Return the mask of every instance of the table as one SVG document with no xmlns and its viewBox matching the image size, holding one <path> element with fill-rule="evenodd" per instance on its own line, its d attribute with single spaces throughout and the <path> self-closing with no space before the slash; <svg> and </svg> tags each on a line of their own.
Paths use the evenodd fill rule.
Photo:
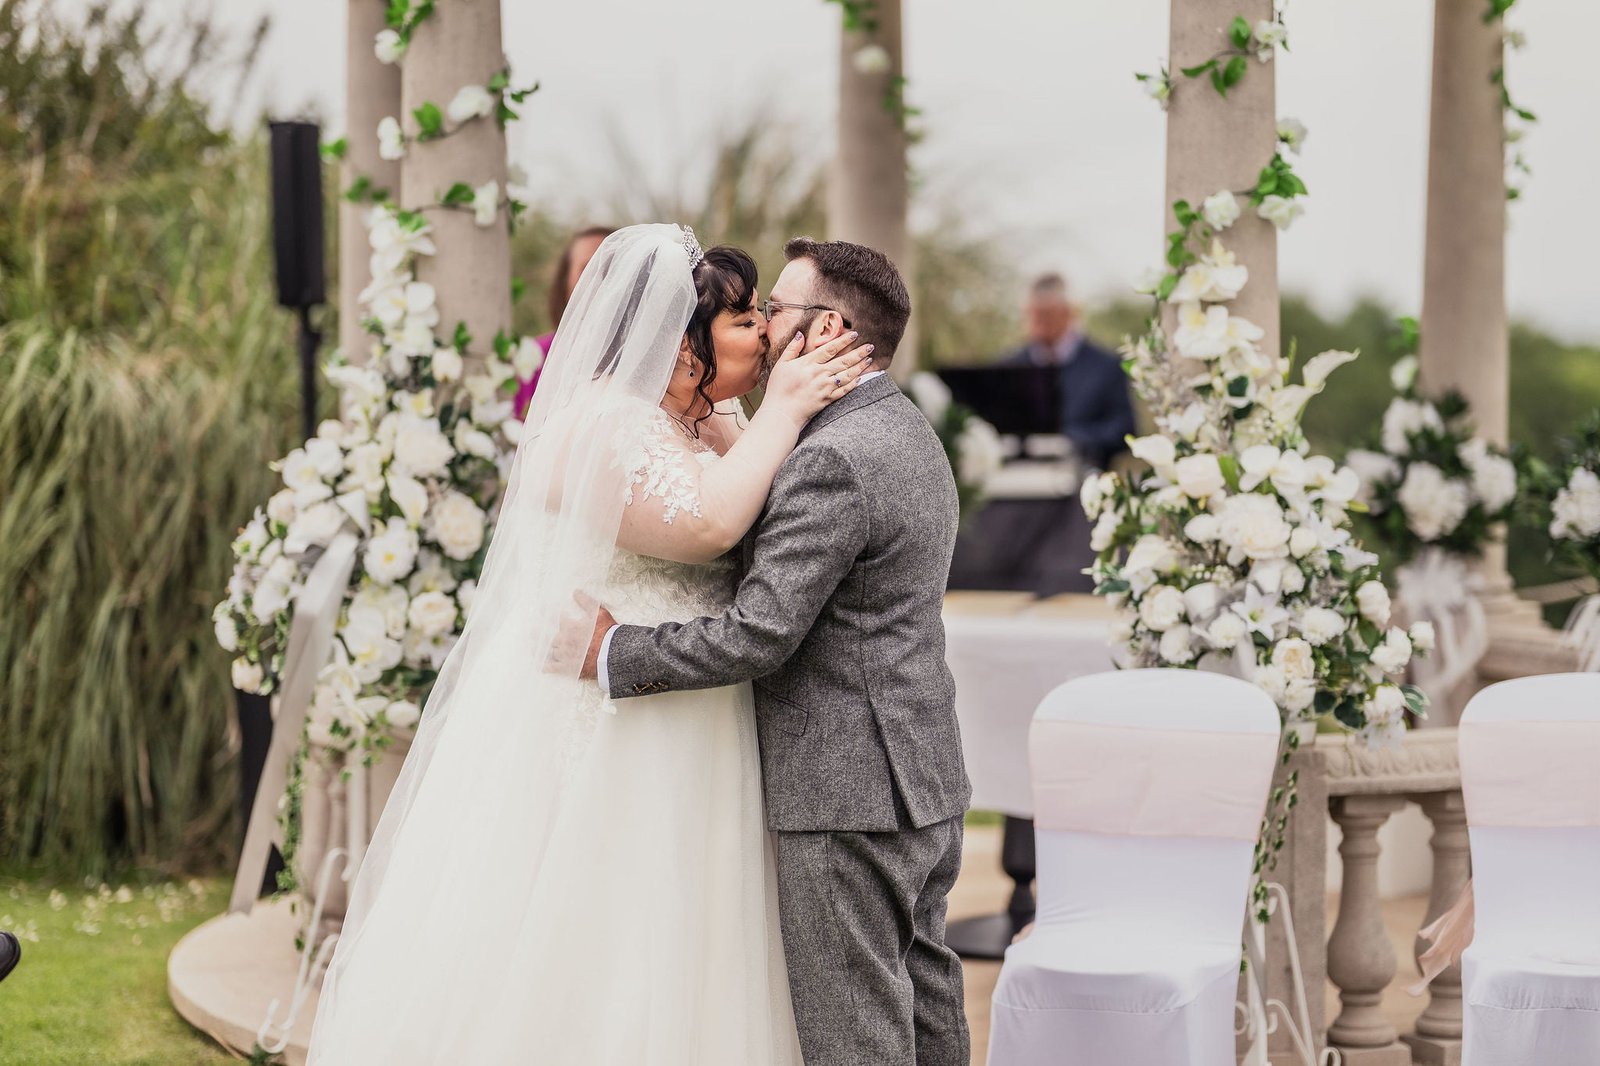
<svg viewBox="0 0 1600 1066">
<path fill-rule="evenodd" d="M 1102 598 L 1073 593 L 1040 600 L 1022 592 L 950 592 L 945 600 L 946 658 L 955 680 L 956 704 L 967 771 L 973 787 L 972 808 L 1003 813 L 1002 869 L 1016 882 L 1007 912 L 950 923 L 946 942 L 963 957 L 999 959 L 1017 931 L 1033 917 L 1034 860 L 1031 786 L 1027 755 L 1028 732 L 1036 706 L 1050 690 L 1073 678 L 1115 668 L 1108 632 L 1115 614 Z"/>
</svg>

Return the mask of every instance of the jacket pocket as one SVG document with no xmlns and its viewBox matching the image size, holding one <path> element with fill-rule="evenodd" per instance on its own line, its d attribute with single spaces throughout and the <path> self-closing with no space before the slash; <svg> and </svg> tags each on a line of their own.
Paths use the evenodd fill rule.
<svg viewBox="0 0 1600 1066">
<path fill-rule="evenodd" d="M 766 720 L 778 729 L 795 736 L 804 736 L 809 723 L 810 712 L 799 704 L 775 692 L 770 686 L 757 682 L 755 686 L 758 718 Z"/>
</svg>

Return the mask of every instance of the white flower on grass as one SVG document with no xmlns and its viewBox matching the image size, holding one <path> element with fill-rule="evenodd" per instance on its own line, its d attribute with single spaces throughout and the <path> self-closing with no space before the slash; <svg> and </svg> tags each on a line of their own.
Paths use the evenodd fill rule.
<svg viewBox="0 0 1600 1066">
<path fill-rule="evenodd" d="M 1227 229 L 1240 215 L 1241 211 L 1237 198 L 1231 190 L 1221 190 L 1204 199 L 1200 213 L 1205 221 L 1216 230 Z"/>
<path fill-rule="evenodd" d="M 422 593 L 411 600 L 408 610 L 408 620 L 411 628 L 430 638 L 450 632 L 455 628 L 457 609 L 454 599 L 442 592 L 433 591 Z"/>
<path fill-rule="evenodd" d="M 471 559 L 477 552 L 484 541 L 486 515 L 469 497 L 454 491 L 448 493 L 432 508 L 431 535 L 448 557 L 458 560 Z"/>
<path fill-rule="evenodd" d="M 1384 674 L 1393 674 L 1403 670 L 1412 657 L 1412 644 L 1405 631 L 1397 627 L 1393 627 L 1388 630 L 1383 642 L 1371 651 L 1371 660 Z"/>
<path fill-rule="evenodd" d="M 1288 541 L 1292 531 L 1277 500 L 1263 494 L 1246 493 L 1227 497 L 1218 511 L 1220 540 L 1230 549 L 1230 559 L 1257 559 L 1280 558 L 1288 554 Z"/>
<path fill-rule="evenodd" d="M 1410 438 L 1425 431 L 1439 431 L 1443 429 L 1443 422 L 1436 408 L 1430 403 L 1402 398 L 1395 398 L 1383 414 L 1381 438 L 1383 450 L 1392 455 L 1404 455 L 1410 450 Z"/>
<path fill-rule="evenodd" d="M 1378 626 L 1387 626 L 1391 611 L 1391 599 L 1387 589 L 1380 581 L 1370 580 L 1362 584 L 1356 591 L 1357 606 L 1363 618 Z"/>
<path fill-rule="evenodd" d="M 1418 460 L 1408 466 L 1405 477 L 1396 494 L 1396 500 L 1405 512 L 1407 527 L 1423 541 L 1431 542 L 1448 535 L 1457 528 L 1471 507 L 1471 489 L 1463 480 L 1446 477 L 1438 466 Z"/>
<path fill-rule="evenodd" d="M 458 125 L 472 119 L 487 116 L 494 110 L 495 97 L 482 85 L 465 85 L 459 89 L 447 107 L 447 116 L 451 122 Z"/>
<path fill-rule="evenodd" d="M 1298 199 L 1287 198 L 1275 194 L 1266 196 L 1256 209 L 1259 217 L 1274 224 L 1280 230 L 1285 230 L 1304 212 L 1304 208 Z"/>
<path fill-rule="evenodd" d="M 1139 607 L 1139 617 L 1145 626 L 1155 632 L 1163 632 L 1175 626 L 1182 619 L 1185 607 L 1183 594 L 1177 589 L 1168 585 L 1162 585 L 1145 597 Z"/>
<path fill-rule="evenodd" d="M 1195 655 L 1192 639 L 1192 632 L 1190 626 L 1181 623 L 1171 627 L 1162 634 L 1158 648 L 1162 660 L 1170 664 L 1181 665 L 1192 661 Z"/>
<path fill-rule="evenodd" d="M 512 354 L 512 366 L 517 376 L 523 380 L 527 380 L 542 367 L 545 358 L 545 354 L 535 339 L 529 336 L 523 336 L 519 340 Z M 916 378 L 925 376 L 939 382 L 936 376 L 929 374 L 914 375 L 912 383 L 914 397 Z"/>
<path fill-rule="evenodd" d="M 1283 23 L 1264 19 L 1257 22 L 1252 34 L 1255 53 L 1260 62 L 1265 63 L 1272 59 L 1276 48 L 1286 46 L 1287 32 Z"/>
<path fill-rule="evenodd" d="M 393 161 L 403 159 L 405 152 L 405 142 L 399 121 L 391 115 L 380 119 L 376 132 L 379 156 L 382 160 Z"/>
<path fill-rule="evenodd" d="M 397 700 L 387 704 L 384 710 L 385 717 L 389 725 L 395 728 L 404 729 L 412 727 L 420 720 L 421 712 L 417 705 L 413 702 L 408 700 Z"/>
<path fill-rule="evenodd" d="M 1307 642 L 1314 646 L 1320 646 L 1342 635 L 1346 627 L 1345 619 L 1340 613 L 1330 608 L 1318 605 L 1307 608 L 1300 620 L 1300 630 Z"/>
<path fill-rule="evenodd" d="M 391 585 L 410 574 L 414 565 L 419 545 L 418 535 L 401 517 L 389 518 L 384 532 L 372 538 L 368 543 L 363 559 L 363 566 L 367 574 L 380 584 Z"/>
<path fill-rule="evenodd" d="M 1248 269 L 1237 262 L 1236 257 L 1218 241 L 1214 240 L 1209 254 L 1186 268 L 1169 299 L 1171 303 L 1182 304 L 1194 301 L 1214 302 L 1232 300 L 1237 296 L 1248 280 Z"/>
<path fill-rule="evenodd" d="M 443 476 L 455 452 L 442 432 L 437 418 L 424 419 L 405 415 L 396 425 L 393 465 L 398 473 L 415 477 Z"/>
<path fill-rule="evenodd" d="M 1409 635 L 1412 645 L 1417 652 L 1425 654 L 1431 652 L 1435 646 L 1436 636 L 1433 622 L 1422 620 L 1412 624 L 1409 631 Z"/>
<path fill-rule="evenodd" d="M 475 224 L 480 227 L 486 227 L 494 224 L 499 208 L 499 187 L 497 181 L 491 180 L 474 189 L 472 204 Z"/>
<path fill-rule="evenodd" d="M 383 64 L 393 64 L 397 62 L 404 56 L 406 49 L 406 43 L 394 29 L 386 28 L 377 33 L 374 40 L 374 51 L 377 59 Z"/>
<path fill-rule="evenodd" d="M 1195 499 L 1203 499 L 1223 493 L 1227 485 L 1216 456 L 1209 453 L 1198 453 L 1178 460 L 1175 465 L 1177 483 L 1185 494 Z"/>
<path fill-rule="evenodd" d="M 869 76 L 888 72 L 892 62 L 890 54 L 883 46 L 876 44 L 867 44 L 852 54 L 852 65 L 858 73 Z"/>
<path fill-rule="evenodd" d="M 1308 135 L 1308 131 L 1305 125 L 1297 119 L 1289 117 L 1282 117 L 1278 120 L 1277 129 L 1277 137 L 1290 151 L 1298 153 L 1301 149 Z"/>
<path fill-rule="evenodd" d="M 1585 467 L 1577 467 L 1571 474 L 1566 485 L 1558 491 L 1552 507 L 1553 518 L 1550 528 L 1550 536 L 1559 539 L 1586 539 L 1600 535 L 1600 476 Z"/>
<path fill-rule="evenodd" d="M 260 663 L 253 663 L 242 656 L 233 660 L 231 667 L 231 680 L 234 688 L 247 693 L 260 693 L 265 674 Z"/>
</svg>

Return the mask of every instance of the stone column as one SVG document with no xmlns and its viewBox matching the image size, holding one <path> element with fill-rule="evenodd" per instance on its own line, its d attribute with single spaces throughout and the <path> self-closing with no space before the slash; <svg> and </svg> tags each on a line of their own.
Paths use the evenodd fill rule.
<svg viewBox="0 0 1600 1066">
<path fill-rule="evenodd" d="M 829 180 L 828 238 L 863 244 L 881 250 L 895 263 L 914 292 L 914 266 L 908 226 L 909 187 L 906 132 L 885 101 L 904 70 L 901 0 L 876 0 L 868 15 L 876 24 L 874 29 L 841 32 L 837 157 Z M 892 363 L 894 376 L 902 381 L 914 371 L 916 362 L 915 313 Z M 877 47 L 887 55 L 886 69 L 876 69 L 862 50 Z"/>
<path fill-rule="evenodd" d="M 1338 917 L 1327 947 L 1327 975 L 1338 988 L 1343 1009 L 1328 1031 L 1328 1044 L 1340 1047 L 1346 1066 L 1411 1066 L 1411 1054 L 1380 1010 L 1382 994 L 1397 973 L 1397 964 L 1384 927 L 1378 888 L 1376 862 L 1380 851 L 1376 833 L 1389 816 L 1406 802 L 1401 795 L 1366 794 L 1335 797 L 1330 804 L 1330 812 L 1344 834 L 1339 849 L 1344 864 Z"/>
<path fill-rule="evenodd" d="M 1433 868 L 1430 896 L 1424 926 L 1434 921 L 1457 901 L 1470 876 L 1469 838 L 1463 794 L 1458 790 L 1414 796 L 1435 829 L 1431 841 Z M 1431 984 L 1429 1004 L 1416 1022 L 1416 1032 L 1400 1038 L 1412 1048 L 1413 1061 L 1421 1066 L 1460 1066 L 1463 1022 L 1462 977 L 1459 964 L 1442 972 Z M 1418 957 L 1428 944 L 1419 937 L 1413 950 Z"/>
<path fill-rule="evenodd" d="M 475 187 L 494 179 L 504 191 L 506 172 L 506 135 L 492 116 L 471 120 L 448 137 L 425 143 L 409 143 L 401 168 L 400 203 L 409 209 L 425 209 L 433 228 L 438 255 L 419 257 L 418 278 L 434 285 L 440 313 L 439 336 L 450 337 L 458 322 L 465 322 L 474 340 L 468 358 L 480 358 L 490 350 L 496 331 L 510 329 L 511 317 L 509 234 L 503 210 L 492 226 L 477 227 L 471 211 L 430 208 L 457 181 Z M 440 5 L 415 29 L 402 68 L 403 125 L 409 138 L 416 134 L 412 111 L 430 101 L 446 112 L 458 90 L 465 85 L 484 86 L 504 65 L 499 0 L 454 0 Z"/>
<path fill-rule="evenodd" d="M 347 152 L 340 170 L 340 192 L 364 175 L 375 188 L 398 194 L 400 178 L 400 163 L 379 158 L 376 127 L 384 116 L 401 117 L 401 75 L 399 66 L 379 62 L 374 51 L 374 36 L 385 27 L 385 0 L 347 0 L 346 119 Z M 339 348 L 352 363 L 365 363 L 369 356 L 368 338 L 361 326 L 357 297 L 370 281 L 370 250 L 364 219 L 369 206 L 341 199 L 339 203 Z"/>
<path fill-rule="evenodd" d="M 1509 364 L 1505 285 L 1504 121 L 1500 87 L 1492 82 L 1492 73 L 1503 61 L 1502 25 L 1483 21 L 1484 4 L 1476 0 L 1435 0 L 1423 295 L 1421 308 L 1420 383 L 1432 395 L 1454 388 L 1466 398 L 1479 431 L 1490 442 L 1505 445 L 1508 432 Z M 1493 630 L 1511 622 L 1538 625 L 1538 609 L 1517 599 L 1507 572 L 1504 546 L 1492 544 L 1477 565 L 1484 584 L 1480 593 Z"/>
<path fill-rule="evenodd" d="M 1177 84 L 1168 111 L 1165 220 L 1168 232 L 1178 229 L 1170 204 L 1182 198 L 1197 208 L 1204 198 L 1224 189 L 1237 192 L 1254 189 L 1260 169 L 1270 161 L 1276 149 L 1275 63 L 1261 64 L 1252 57 L 1245 78 L 1222 98 L 1205 78 L 1188 80 L 1177 71 L 1196 66 L 1228 47 L 1227 28 L 1235 16 L 1243 16 L 1251 25 L 1273 16 L 1272 0 L 1176 0 L 1171 4 L 1169 64 Z M 1241 295 L 1229 305 L 1230 312 L 1246 318 L 1266 331 L 1260 347 L 1271 353 L 1280 350 L 1276 228 L 1247 208 L 1222 237 L 1224 243 L 1249 270 L 1249 281 Z"/>
</svg>

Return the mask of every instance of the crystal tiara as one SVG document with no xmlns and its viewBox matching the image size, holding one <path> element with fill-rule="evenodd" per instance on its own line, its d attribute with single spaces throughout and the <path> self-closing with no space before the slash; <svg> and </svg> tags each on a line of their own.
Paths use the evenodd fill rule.
<svg viewBox="0 0 1600 1066">
<path fill-rule="evenodd" d="M 687 226 L 680 226 L 682 243 L 692 272 L 704 260 L 704 252 L 692 229 Z"/>
</svg>

